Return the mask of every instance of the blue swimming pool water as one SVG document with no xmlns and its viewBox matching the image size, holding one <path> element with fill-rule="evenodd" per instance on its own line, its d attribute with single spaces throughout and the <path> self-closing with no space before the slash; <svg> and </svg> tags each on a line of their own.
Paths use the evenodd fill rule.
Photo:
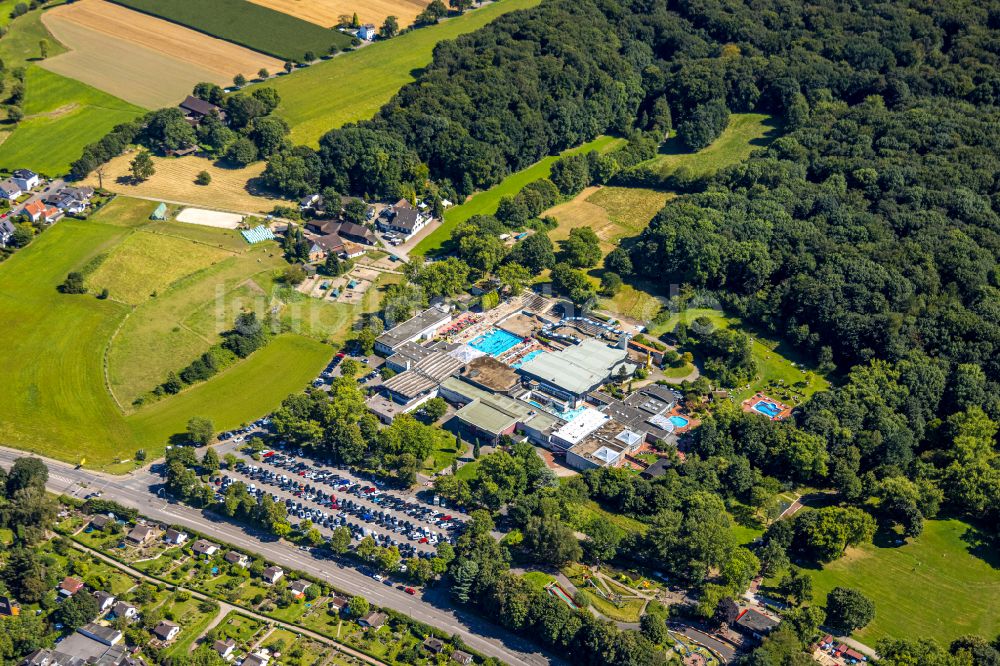
<svg viewBox="0 0 1000 666">
<path fill-rule="evenodd" d="M 760 401 L 755 404 L 753 409 L 771 418 L 778 416 L 782 410 L 775 403 L 764 401 Z"/>
<path fill-rule="evenodd" d="M 689 421 L 688 419 L 682 416 L 678 416 L 670 416 L 669 420 L 675 427 L 679 428 L 684 427 L 688 425 Z"/>
<path fill-rule="evenodd" d="M 546 352 L 541 349 L 537 349 L 530 352 L 523 357 L 517 362 L 512 365 L 513 368 L 520 368 L 523 364 Z"/>
<path fill-rule="evenodd" d="M 523 340 L 521 338 L 506 331 L 501 329 L 495 328 L 469 342 L 470 346 L 493 357 L 497 357 L 515 346 Z"/>
<path fill-rule="evenodd" d="M 549 406 L 547 407 L 533 400 L 529 400 L 528 403 L 542 410 L 557 416 L 568 422 L 572 421 L 585 411 L 586 411 L 587 407 L 583 406 L 572 409 L 561 411 L 554 405 Z"/>
</svg>

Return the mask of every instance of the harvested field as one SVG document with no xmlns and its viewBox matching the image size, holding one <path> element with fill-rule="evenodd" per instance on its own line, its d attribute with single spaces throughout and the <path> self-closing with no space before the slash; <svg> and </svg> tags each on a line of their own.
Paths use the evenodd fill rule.
<svg viewBox="0 0 1000 666">
<path fill-rule="evenodd" d="M 243 220 L 243 215 L 196 208 L 184 208 L 176 217 L 176 221 L 192 224 L 227 229 L 236 229 Z"/>
<path fill-rule="evenodd" d="M 265 162 L 259 162 L 244 169 L 229 169 L 218 166 L 208 159 L 194 156 L 178 158 L 163 158 L 154 156 L 155 174 L 146 181 L 136 184 L 132 182 L 129 173 L 129 163 L 135 154 L 127 153 L 109 162 L 105 167 L 104 184 L 105 188 L 117 193 L 132 196 L 186 204 L 193 206 L 234 211 L 245 213 L 270 213 L 276 205 L 287 201 L 267 193 L 249 189 L 264 170 Z M 212 182 L 206 186 L 195 185 L 194 181 L 200 171 L 209 172 Z M 95 186 L 99 183 L 95 173 L 88 177 L 87 184 Z"/>
<path fill-rule="evenodd" d="M 342 49 L 351 43 L 351 36 L 312 23 L 246 0 L 168 0 L 113 0 L 119 4 L 193 29 L 285 60 L 302 60 L 306 52 L 322 55 L 327 53 L 332 45 Z"/>
<path fill-rule="evenodd" d="M 402 28 L 413 24 L 415 18 L 428 4 L 422 0 L 362 0 L 358 1 L 344 0 L 250 0 L 255 3 L 327 28 L 337 25 L 341 15 L 351 16 L 356 12 L 361 23 L 373 23 L 380 26 L 388 15 L 396 16 Z"/>
<path fill-rule="evenodd" d="M 41 62 L 46 69 L 83 82 L 130 102 L 148 108 L 158 108 L 178 103 L 199 81 L 211 81 L 221 85 L 229 84 L 238 72 L 252 79 L 261 68 L 278 72 L 284 63 L 273 58 L 161 19 L 101 0 L 81 0 L 46 11 L 42 19 L 45 26 L 70 51 Z"/>
</svg>

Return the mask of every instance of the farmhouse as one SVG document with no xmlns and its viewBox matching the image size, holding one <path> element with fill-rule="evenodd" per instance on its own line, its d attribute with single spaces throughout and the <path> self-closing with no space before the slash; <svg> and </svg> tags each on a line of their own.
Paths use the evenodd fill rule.
<svg viewBox="0 0 1000 666">
<path fill-rule="evenodd" d="M 0 197 L 13 201 L 23 194 L 23 190 L 11 178 L 0 181 Z"/>
<path fill-rule="evenodd" d="M 186 542 L 189 538 L 187 534 L 172 528 L 171 528 L 166 531 L 164 538 L 165 542 L 171 545 L 179 546 Z"/>
<path fill-rule="evenodd" d="M 40 184 L 40 176 L 33 171 L 26 169 L 18 169 L 13 172 L 11 179 L 24 191 L 30 191 Z"/>
<path fill-rule="evenodd" d="M 390 356 L 406 343 L 427 340 L 433 337 L 437 330 L 452 320 L 452 314 L 434 306 L 418 313 L 406 321 L 385 332 L 376 339 L 375 348 L 377 352 L 386 356 Z"/>
<path fill-rule="evenodd" d="M 204 557 L 206 559 L 210 558 L 217 552 L 219 548 L 218 544 L 202 539 L 201 539 L 193 543 L 192 550 L 196 555 Z"/>
<path fill-rule="evenodd" d="M 324 259 L 330 254 L 339 255 L 345 253 L 346 245 L 344 241 L 335 233 L 332 233 L 312 239 L 312 244 L 309 251 L 309 260 L 316 261 Z"/>
<path fill-rule="evenodd" d="M 0 220 L 0 247 L 6 247 L 12 241 L 16 228 L 7 218 Z"/>
<path fill-rule="evenodd" d="M 376 27 L 374 24 L 368 23 L 370 24 L 365 24 L 360 27 L 357 32 L 357 37 L 362 40 L 369 41 L 373 40 L 377 34 Z"/>
<path fill-rule="evenodd" d="M 339 227 L 333 231 L 343 239 L 363 245 L 377 245 L 377 240 L 374 234 L 371 230 L 364 226 L 349 222 L 342 222 Z"/>
<path fill-rule="evenodd" d="M 383 232 L 393 232 L 407 238 L 421 230 L 431 220 L 429 216 L 414 208 L 406 200 L 402 200 L 380 218 L 379 225 Z"/>
<path fill-rule="evenodd" d="M 43 221 L 47 224 L 55 221 L 62 216 L 62 212 L 58 209 L 52 206 L 46 204 L 40 200 L 36 200 L 28 203 L 24 206 L 24 213 L 28 215 L 33 222 Z"/>
<path fill-rule="evenodd" d="M 213 113 L 219 114 L 220 119 L 225 120 L 225 112 L 219 107 L 207 101 L 189 95 L 179 105 L 189 123 L 194 124 L 198 124 L 205 117 Z"/>
<path fill-rule="evenodd" d="M 174 639 L 180 631 L 180 626 L 170 621 L 162 620 L 152 631 L 153 635 L 160 640 L 164 642 L 168 642 Z"/>
</svg>

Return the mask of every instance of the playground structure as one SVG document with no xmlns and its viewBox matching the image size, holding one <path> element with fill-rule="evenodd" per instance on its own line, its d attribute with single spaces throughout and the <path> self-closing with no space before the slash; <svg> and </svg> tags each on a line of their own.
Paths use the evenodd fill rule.
<svg viewBox="0 0 1000 666">
<path fill-rule="evenodd" d="M 557 582 L 553 582 L 544 587 L 547 593 L 565 602 L 573 609 L 578 609 L 579 607 L 565 589 Z"/>
</svg>

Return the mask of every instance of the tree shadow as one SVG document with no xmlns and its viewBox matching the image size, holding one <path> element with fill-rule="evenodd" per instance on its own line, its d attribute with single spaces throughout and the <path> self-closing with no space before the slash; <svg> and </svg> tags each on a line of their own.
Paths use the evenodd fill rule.
<svg viewBox="0 0 1000 666">
<path fill-rule="evenodd" d="M 784 128 L 784 124 L 782 119 L 776 116 L 771 116 L 761 124 L 768 128 L 767 132 L 761 137 L 750 140 L 750 145 L 758 147 L 765 147 L 772 142 L 782 134 Z"/>
<path fill-rule="evenodd" d="M 987 563 L 994 569 L 1000 569 L 1000 540 L 997 536 L 982 528 L 972 525 L 961 535 L 961 539 L 968 545 L 967 550 L 970 554 Z"/>
</svg>

